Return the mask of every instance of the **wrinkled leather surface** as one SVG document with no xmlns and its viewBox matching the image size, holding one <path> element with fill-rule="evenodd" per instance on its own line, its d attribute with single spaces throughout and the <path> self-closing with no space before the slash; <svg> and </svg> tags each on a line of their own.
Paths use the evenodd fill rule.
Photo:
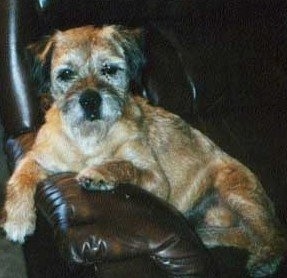
<svg viewBox="0 0 287 278">
<path fill-rule="evenodd" d="M 99 193 L 88 192 L 79 187 L 73 178 L 73 174 L 61 174 L 47 180 L 39 186 L 36 196 L 36 205 L 41 213 L 45 215 L 47 219 L 54 228 L 57 240 L 61 243 L 60 247 L 63 254 L 69 261 L 86 264 L 96 263 L 100 269 L 101 263 L 124 260 L 138 256 L 149 255 L 168 277 L 182 277 L 187 274 L 191 277 L 216 277 L 216 270 L 206 250 L 183 216 L 164 202 L 135 186 L 127 185 L 122 185 L 111 191 Z"/>
</svg>

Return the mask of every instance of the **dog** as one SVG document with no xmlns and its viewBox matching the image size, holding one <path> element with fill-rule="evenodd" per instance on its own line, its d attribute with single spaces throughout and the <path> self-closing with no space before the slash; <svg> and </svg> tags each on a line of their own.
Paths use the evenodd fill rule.
<svg viewBox="0 0 287 278">
<path fill-rule="evenodd" d="M 198 130 L 193 128 L 179 117 L 159 107 L 152 106 L 144 99 L 131 93 L 131 83 L 139 81 L 146 60 L 142 50 L 142 32 L 136 28 L 132 30 L 121 26 L 106 26 L 102 27 L 86 26 L 63 31 L 58 31 L 50 37 L 29 47 L 35 54 L 46 89 L 50 91 L 54 101 L 47 113 L 45 122 L 39 131 L 32 149 L 22 158 L 8 182 L 6 199 L 4 208 L 7 216 L 3 227 L 9 239 L 13 241 L 24 242 L 25 236 L 33 233 L 35 226 L 35 211 L 33 197 L 38 183 L 53 174 L 61 172 L 76 172 L 79 185 L 88 190 L 110 190 L 122 183 L 129 183 L 137 185 L 167 201 L 190 218 L 203 242 L 207 247 L 228 246 L 247 250 L 250 254 L 247 267 L 251 276 L 262 277 L 276 271 L 286 247 L 286 241 L 276 218 L 272 204 L 255 175 L 245 166 L 227 154 Z"/>
</svg>

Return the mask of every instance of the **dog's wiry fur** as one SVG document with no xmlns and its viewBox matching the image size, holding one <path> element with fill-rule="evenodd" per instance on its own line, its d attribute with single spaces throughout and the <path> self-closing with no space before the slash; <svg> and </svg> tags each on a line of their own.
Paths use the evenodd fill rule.
<svg viewBox="0 0 287 278">
<path fill-rule="evenodd" d="M 33 46 L 42 67 L 47 69 L 47 63 L 51 67 L 49 78 L 45 77 L 54 100 L 54 104 L 46 114 L 46 122 L 40 129 L 34 145 L 18 165 L 8 184 L 5 208 L 8 217 L 3 227 L 11 240 L 23 242 L 26 235 L 33 232 L 35 224 L 35 214 L 33 202 L 33 196 L 38 182 L 55 173 L 68 171 L 76 172 L 79 183 L 94 190 L 98 189 L 111 188 L 121 183 L 131 183 L 143 187 L 169 202 L 192 219 L 201 238 L 209 248 L 220 245 L 242 248 L 250 252 L 248 267 L 251 275 L 259 277 L 274 272 L 286 245 L 285 240 L 279 229 L 272 205 L 260 183 L 250 170 L 225 153 L 199 131 L 194 129 L 177 116 L 157 107 L 152 107 L 144 99 L 130 95 L 130 84 L 139 78 L 144 61 L 139 42 L 139 32 L 113 26 L 98 28 L 88 26 L 55 33 L 41 48 Z"/>
</svg>

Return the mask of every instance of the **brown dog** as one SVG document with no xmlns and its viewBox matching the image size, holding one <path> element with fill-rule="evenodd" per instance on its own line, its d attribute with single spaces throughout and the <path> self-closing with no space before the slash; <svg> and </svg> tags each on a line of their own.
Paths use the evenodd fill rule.
<svg viewBox="0 0 287 278">
<path fill-rule="evenodd" d="M 108 190 L 121 183 L 132 183 L 140 186 L 169 202 L 192 219 L 204 243 L 209 247 L 221 245 L 247 249 L 251 254 L 248 263 L 249 273 L 255 277 L 259 277 L 275 272 L 286 244 L 278 226 L 273 207 L 256 177 L 243 165 L 225 153 L 199 131 L 194 129 L 177 116 L 162 109 L 148 105 L 146 101 L 130 94 L 130 84 L 140 76 L 144 58 L 138 42 L 139 33 L 116 26 L 97 28 L 89 26 L 56 33 L 43 44 L 31 47 L 38 52 L 38 59 L 43 67 L 50 63 L 51 69 L 47 82 L 55 102 L 46 115 L 46 122 L 40 129 L 34 145 L 18 165 L 8 184 L 6 205 L 7 219 L 4 226 L 8 238 L 14 241 L 23 242 L 25 236 L 32 233 L 35 227 L 35 213 L 33 197 L 38 182 L 55 173 L 68 171 L 78 172 L 77 178 L 82 186 L 92 190 Z"/>
</svg>

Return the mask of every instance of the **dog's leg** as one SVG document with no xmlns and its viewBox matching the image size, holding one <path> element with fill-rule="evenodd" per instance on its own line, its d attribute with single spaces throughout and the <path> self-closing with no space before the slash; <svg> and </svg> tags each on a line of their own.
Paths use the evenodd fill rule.
<svg viewBox="0 0 287 278">
<path fill-rule="evenodd" d="M 80 172 L 77 178 L 82 186 L 89 190 L 104 190 L 111 189 L 118 184 L 123 183 L 128 183 L 137 185 L 142 187 L 153 193 L 158 196 L 166 200 L 169 195 L 170 188 L 165 176 L 160 174 L 160 170 L 155 168 L 152 170 L 145 169 L 141 169 L 132 164 L 131 162 L 123 160 L 115 161 L 108 162 L 98 166 L 92 167 L 87 168 Z"/>
<path fill-rule="evenodd" d="M 13 241 L 24 242 L 25 236 L 33 233 L 35 228 L 35 222 L 36 218 L 34 204 L 34 195 L 37 183 L 46 177 L 45 173 L 36 161 L 27 156 L 20 162 L 12 176 L 8 182 L 7 187 L 6 199 L 4 207 L 4 216 L 6 213 L 6 218 L 3 227 L 6 232 L 7 238 Z"/>
<path fill-rule="evenodd" d="M 262 186 L 256 178 L 248 169 L 238 162 L 232 160 L 228 160 L 218 164 L 214 172 L 214 187 L 218 192 L 221 199 L 240 219 L 249 238 L 250 242 L 248 249 L 251 254 L 247 266 L 250 273 L 253 277 L 262 277 L 275 272 L 283 253 L 286 249 L 286 241 L 278 225 L 271 202 L 264 191 Z M 235 245 L 231 236 L 222 237 L 222 245 Z M 237 247 L 246 249 L 246 241 L 243 241 L 242 245 L 236 243 Z"/>
</svg>

